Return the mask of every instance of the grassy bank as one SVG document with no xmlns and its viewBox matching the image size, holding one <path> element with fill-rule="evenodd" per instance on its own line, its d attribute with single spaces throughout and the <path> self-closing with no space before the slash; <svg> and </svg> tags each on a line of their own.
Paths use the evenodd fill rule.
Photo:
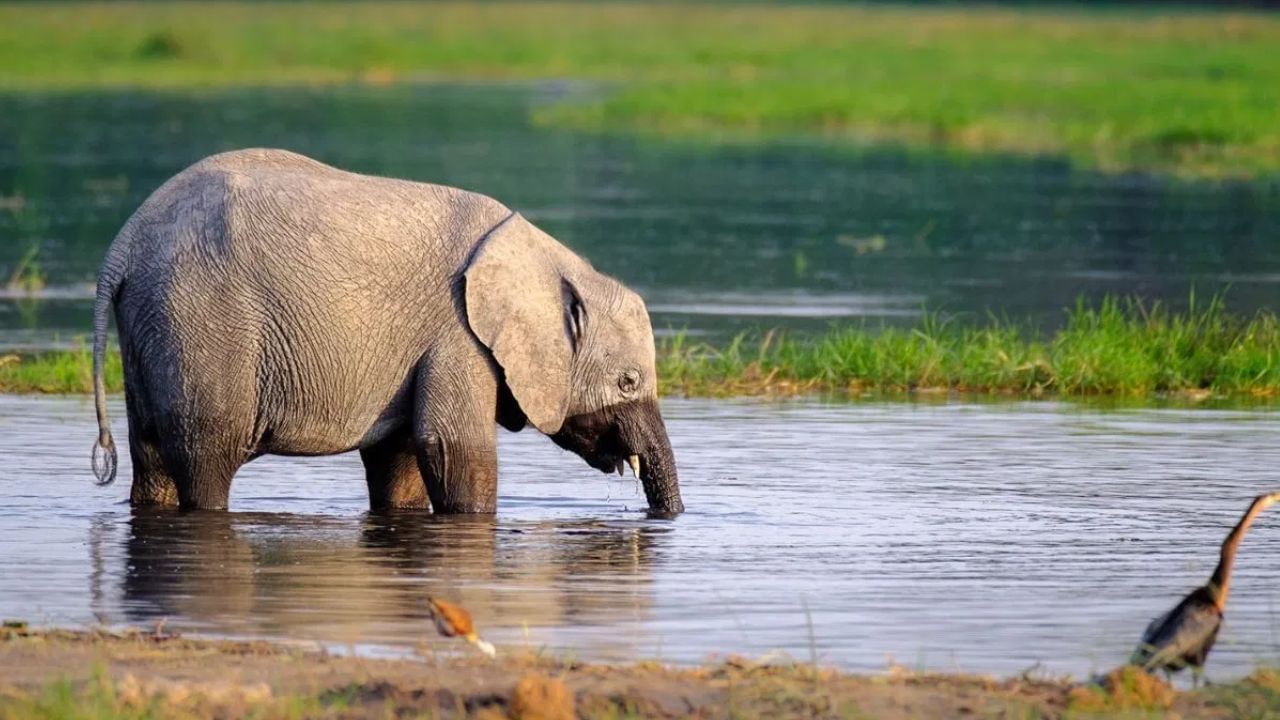
<svg viewBox="0 0 1280 720">
<path fill-rule="evenodd" d="M 1011 323 L 992 321 L 977 326 L 942 322 L 930 315 L 915 328 L 872 329 L 856 326 L 837 328 L 818 336 L 767 334 L 741 336 L 722 346 L 694 343 L 682 335 L 659 344 L 659 374 L 664 394 L 696 396 L 893 393 L 944 391 L 1025 396 L 1085 397 L 1092 396 L 1150 397 L 1160 395 L 1280 398 L 1280 318 L 1266 311 L 1246 318 L 1229 314 L 1219 300 L 1199 303 L 1186 312 L 1172 312 L 1161 306 L 1111 298 L 1094 307 L 1082 303 L 1067 312 L 1066 326 L 1050 337 L 1042 337 Z M 91 355 L 82 350 L 0 358 L 0 392 L 91 393 Z M 112 352 L 107 367 L 107 387 L 114 392 L 122 388 L 120 357 Z"/>
<path fill-rule="evenodd" d="M 39 632 L 0 630 L 0 720 L 91 718 L 325 718 L 475 718 L 531 720 L 662 718 L 850 718 L 892 720 L 926 717 L 1077 718 L 1193 717 L 1214 720 L 1274 717 L 1280 710 L 1280 673 L 1261 669 L 1246 679 L 1197 692 L 1176 692 L 1160 681 L 1133 671 L 1112 674 L 1105 686 L 1081 687 L 1065 680 L 920 674 L 898 668 L 882 674 L 858 676 L 804 664 L 765 665 L 741 658 L 694 668 L 673 668 L 654 663 L 599 665 L 555 660 L 522 651 L 501 651 L 496 661 L 431 652 L 413 661 L 340 657 L 260 642 L 199 641 L 147 633 Z"/>
<path fill-rule="evenodd" d="M 657 3 L 215 3 L 53 3 L 0 5 L 0 89 L 35 90 L 129 87 L 178 88 L 337 82 L 389 83 L 428 78 L 575 78 L 603 81 L 612 89 L 595 100 L 544 108 L 538 121 L 597 130 L 626 129 L 677 135 L 711 133 L 747 136 L 812 133 L 855 142 L 880 140 L 969 152 L 1054 153 L 1106 170 L 1144 168 L 1196 176 L 1251 175 L 1280 171 L 1280 124 L 1276 123 L 1275 90 L 1280 84 L 1280 17 L 1246 13 L 1054 10 L 1021 11 L 993 8 Z"/>
<path fill-rule="evenodd" d="M 0 392 L 13 393 L 53 393 L 58 394 L 93 393 L 92 356 L 86 348 L 81 350 L 48 352 L 31 355 L 6 354 L 0 353 Z M 120 393 L 123 389 L 123 375 L 120 355 L 115 351 L 107 353 L 105 376 L 108 391 Z"/>
<path fill-rule="evenodd" d="M 1217 299 L 1184 312 L 1170 312 L 1162 306 L 1109 298 L 1096 307 L 1082 303 L 1068 311 L 1065 327 L 1047 339 L 1010 323 L 993 320 L 978 326 L 941 322 L 930 316 L 916 328 L 873 332 L 854 327 L 833 330 L 819 337 L 743 336 L 721 349 L 677 339 L 667 344 L 660 356 L 659 374 L 668 392 L 690 395 L 736 395 L 934 391 L 1069 397 L 1096 396 L 1148 397 L 1158 395 L 1280 397 L 1280 321 L 1267 311 L 1248 318 L 1232 316 Z"/>
</svg>

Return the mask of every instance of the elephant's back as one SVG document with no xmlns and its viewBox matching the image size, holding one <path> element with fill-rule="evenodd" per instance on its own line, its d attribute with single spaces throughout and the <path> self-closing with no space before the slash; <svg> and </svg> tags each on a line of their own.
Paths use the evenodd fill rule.
<svg viewBox="0 0 1280 720">
<path fill-rule="evenodd" d="M 265 168 L 307 168 L 318 171 L 342 172 L 336 168 L 302 154 L 282 149 L 272 148 L 245 148 L 218 153 L 206 157 L 192 165 L 190 169 L 223 169 L 231 171 L 252 171 Z"/>
<path fill-rule="evenodd" d="M 272 293 L 272 301 L 288 301 L 293 293 L 305 299 L 393 294 L 399 297 L 443 291 L 470 255 L 475 243 L 511 211 L 487 196 L 446 186 L 347 172 L 287 150 L 247 149 L 212 155 L 174 176 L 148 198 L 122 231 L 132 246 L 129 274 L 137 284 L 187 287 L 216 282 L 245 296 Z M 153 282 L 136 282 L 149 274 Z"/>
<path fill-rule="evenodd" d="M 146 336 L 139 345 L 172 348 L 175 365 L 199 373 L 183 379 L 184 395 L 213 395 L 219 404 L 236 405 L 230 398 L 245 398 L 257 419 L 259 434 L 272 437 L 272 452 L 325 453 L 353 447 L 387 409 L 436 328 L 447 320 L 452 278 L 475 240 L 503 217 L 504 207 L 488 198 L 447 187 L 349 173 L 294 153 L 274 150 L 244 150 L 212 156 L 178 174 L 153 194 L 135 216 L 133 261 L 119 302 L 123 333 Z"/>
<path fill-rule="evenodd" d="M 159 205 L 196 205 L 213 210 L 200 215 L 216 221 L 197 240 L 208 246 L 202 250 L 255 255 L 269 252 L 304 260 L 328 259 L 364 263 L 415 261 L 417 255 L 429 255 L 438 261 L 450 256 L 460 261 L 470 252 L 468 239 L 477 239 L 511 212 L 488 196 L 449 186 L 349 172 L 290 151 L 271 149 L 244 149 L 210 156 L 178 174 L 157 193 Z"/>
</svg>

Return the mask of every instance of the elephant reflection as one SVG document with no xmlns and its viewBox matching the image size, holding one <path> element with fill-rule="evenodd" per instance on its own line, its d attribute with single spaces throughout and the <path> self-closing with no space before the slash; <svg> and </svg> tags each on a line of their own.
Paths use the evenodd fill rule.
<svg viewBox="0 0 1280 720">
<path fill-rule="evenodd" d="M 174 625 L 225 634 L 272 634 L 339 642 L 410 643 L 427 633 L 426 596 L 437 595 L 463 604 L 489 629 L 587 624 L 608 625 L 646 621 L 651 607 L 650 564 L 665 530 L 649 526 L 588 523 L 497 526 L 491 516 L 445 516 L 408 512 L 367 516 L 360 521 L 288 514 L 206 513 L 179 515 L 170 511 L 135 509 L 124 551 L 123 606 L 128 622 L 170 617 Z"/>
</svg>

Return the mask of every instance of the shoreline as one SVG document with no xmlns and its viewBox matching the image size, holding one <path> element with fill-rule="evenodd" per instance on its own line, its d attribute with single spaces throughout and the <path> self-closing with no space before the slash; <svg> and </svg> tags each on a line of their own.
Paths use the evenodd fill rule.
<svg viewBox="0 0 1280 720">
<path fill-rule="evenodd" d="M 1180 313 L 1133 299 L 1106 298 L 1094 306 L 1082 301 L 1067 311 L 1066 325 L 1048 338 L 1005 320 L 970 326 L 948 323 L 929 313 L 912 328 L 874 328 L 863 325 L 838 326 L 817 335 L 771 332 L 741 335 L 722 345 L 693 342 L 684 334 L 658 342 L 657 367 L 661 395 L 710 398 L 823 396 L 839 399 L 907 399 L 934 398 L 1098 400 L 1129 402 L 1171 401 L 1195 405 L 1232 401 L 1263 405 L 1280 403 L 1280 318 L 1269 310 L 1245 316 L 1229 315 L 1219 297 Z M 92 392 L 92 358 L 87 348 L 29 354 L 0 352 L 0 394 L 87 394 Z M 123 391 L 123 371 L 119 352 L 107 352 L 105 380 L 109 393 Z"/>
<path fill-rule="evenodd" d="M 426 637 L 418 658 L 398 660 L 341 656 L 273 642 L 188 638 L 164 633 L 162 626 L 147 630 L 36 630 L 8 621 L 0 633 L 0 717 L 15 720 L 49 717 L 318 717 L 367 718 L 401 717 L 540 718 L 677 718 L 681 717 L 796 718 L 820 717 L 901 720 L 918 717 L 1188 717 L 1219 718 L 1254 717 L 1280 708 L 1280 672 L 1260 668 L 1249 677 L 1198 691 L 1180 691 L 1134 670 L 1111 673 L 1101 686 L 1083 685 L 1064 678 L 1010 677 L 912 672 L 896 666 L 878 674 L 856 674 L 800 663 L 776 665 L 739 657 L 693 667 L 673 667 L 654 662 L 610 665 L 503 652 L 492 662 L 447 639 Z"/>
<path fill-rule="evenodd" d="M 1165 7 L 1164 11 L 1056 7 L 1029 11 L 998 7 L 844 6 L 820 3 L 727 5 L 717 2 L 664 4 L 555 2 L 437 3 L 427 12 L 409 4 L 373 1 L 356 5 L 205 2 L 168 6 L 149 3 L 68 2 L 24 3 L 0 9 L 0 92 L 139 90 L 212 90 L 247 86 L 404 85 L 426 77 L 454 81 L 570 79 L 611 85 L 616 89 L 597 98 L 563 101 L 531 109 L 528 120 L 536 125 L 593 132 L 616 131 L 672 138 L 732 137 L 761 140 L 798 135 L 854 146 L 882 143 L 980 156 L 1061 157 L 1080 167 L 1107 172 L 1151 172 L 1190 179 L 1268 178 L 1280 173 L 1280 137 L 1271 114 L 1271 88 L 1280 82 L 1280 65 L 1272 49 L 1280 40 L 1280 20 L 1266 12 Z"/>
</svg>

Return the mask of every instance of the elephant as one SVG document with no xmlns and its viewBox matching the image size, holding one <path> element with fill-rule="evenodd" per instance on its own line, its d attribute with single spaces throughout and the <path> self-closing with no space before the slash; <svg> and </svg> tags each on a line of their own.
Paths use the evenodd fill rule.
<svg viewBox="0 0 1280 720">
<path fill-rule="evenodd" d="M 627 464 L 641 481 L 650 511 L 661 516 L 683 512 L 676 464 L 658 402 L 653 330 L 641 296 L 595 268 L 517 212 L 486 196 L 457 188 L 347 172 L 290 151 L 248 148 L 209 156 L 164 182 L 128 219 L 107 252 L 99 272 L 94 312 L 93 373 L 99 435 L 93 449 L 93 469 L 100 485 L 114 481 L 118 458 L 106 413 L 103 368 L 109 314 L 114 310 L 123 364 L 134 506 L 177 506 L 182 509 L 226 509 L 233 477 L 241 465 L 265 454 L 308 456 L 360 451 L 372 508 L 429 507 L 436 513 L 494 513 L 497 505 L 496 426 L 517 432 L 529 424 L 603 473 L 622 472 Z"/>
</svg>

